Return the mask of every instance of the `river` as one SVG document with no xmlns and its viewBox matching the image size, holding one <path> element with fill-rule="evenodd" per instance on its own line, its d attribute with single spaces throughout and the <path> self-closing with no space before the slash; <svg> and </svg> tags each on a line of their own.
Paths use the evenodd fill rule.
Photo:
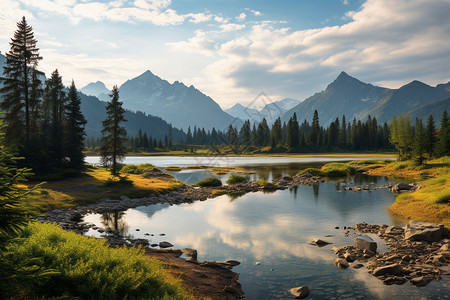
<svg viewBox="0 0 450 300">
<path fill-rule="evenodd" d="M 114 223 L 119 225 L 123 235 L 134 238 L 148 238 L 151 244 L 169 240 L 176 248 L 197 248 L 199 260 L 238 260 L 242 264 L 232 269 L 240 275 L 240 280 L 247 299 L 292 299 L 287 290 L 293 287 L 307 285 L 311 291 L 310 299 L 448 299 L 448 277 L 440 281 L 433 281 L 426 287 L 418 288 L 409 284 L 387 286 L 367 272 L 366 268 L 341 270 L 332 265 L 336 256 L 331 248 L 352 244 L 355 236 L 352 230 L 347 236 L 343 227 L 362 222 L 378 224 L 404 225 L 387 214 L 386 208 L 394 202 L 394 195 L 386 189 L 356 192 L 343 190 L 345 185 L 375 183 L 380 185 L 394 181 L 388 178 L 359 175 L 355 177 L 326 182 L 311 186 L 299 186 L 293 189 L 276 191 L 272 193 L 255 192 L 232 198 L 226 195 L 209 200 L 179 205 L 160 204 L 128 210 L 118 215 L 121 220 L 112 220 L 112 216 L 93 214 L 85 216 L 85 220 L 105 227 Z M 240 158 L 219 163 L 201 162 L 192 157 L 129 157 L 124 163 L 151 163 L 158 167 L 195 165 L 238 166 L 253 170 L 257 176 L 265 177 L 291 173 L 307 166 L 321 164 L 331 158 Z M 333 244 L 320 248 L 307 244 L 314 238 L 320 238 Z M 372 235 L 379 244 L 379 252 L 388 250 L 383 241 Z M 205 170 L 188 170 L 192 173 L 205 175 Z M 86 234 L 100 236 L 98 232 L 91 230 Z M 93 157 L 87 160 L 94 163 L 97 158 Z"/>
</svg>

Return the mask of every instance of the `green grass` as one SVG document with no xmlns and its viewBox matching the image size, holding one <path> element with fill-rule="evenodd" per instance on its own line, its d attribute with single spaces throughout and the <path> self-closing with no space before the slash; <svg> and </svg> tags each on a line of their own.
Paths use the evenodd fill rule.
<svg viewBox="0 0 450 300">
<path fill-rule="evenodd" d="M 222 183 L 220 179 L 215 177 L 208 177 L 200 181 L 195 184 L 196 186 L 207 187 L 213 187 L 222 186 Z"/>
<path fill-rule="evenodd" d="M 57 298 L 64 299 L 192 299 L 188 292 L 183 289 L 180 282 L 168 275 L 160 261 L 145 256 L 143 250 L 134 248 L 126 248 L 112 249 L 107 247 L 104 240 L 100 240 L 65 231 L 53 224 L 42 224 L 37 222 L 24 229 L 21 237 L 8 245 L 4 253 L 7 263 L 6 268 L 13 273 L 1 280 L 1 287 L 6 297 L 18 297 L 25 299 Z"/>
<path fill-rule="evenodd" d="M 261 186 L 263 189 L 268 190 L 273 190 L 277 189 L 277 185 L 264 179 L 260 179 L 256 181 L 260 187 Z"/>
<path fill-rule="evenodd" d="M 226 182 L 230 185 L 234 184 L 243 183 L 247 182 L 247 178 L 243 176 L 235 174 L 231 174 L 228 178 Z"/>
<path fill-rule="evenodd" d="M 156 168 L 155 167 L 154 165 L 147 163 L 144 164 L 134 165 L 133 164 L 125 165 L 121 168 L 120 172 L 128 174 L 142 174 L 149 171 L 151 171 Z"/>
<path fill-rule="evenodd" d="M 352 175 L 356 173 L 356 168 L 348 163 L 329 163 L 325 165 L 320 169 L 314 168 L 308 168 L 301 171 L 296 175 L 301 175 L 307 173 L 309 173 L 314 176 L 329 177 L 344 177 L 350 175 Z"/>
<path fill-rule="evenodd" d="M 172 171 L 177 172 L 182 170 L 182 169 L 181 167 L 173 166 L 169 166 L 164 169 L 167 171 Z"/>
</svg>

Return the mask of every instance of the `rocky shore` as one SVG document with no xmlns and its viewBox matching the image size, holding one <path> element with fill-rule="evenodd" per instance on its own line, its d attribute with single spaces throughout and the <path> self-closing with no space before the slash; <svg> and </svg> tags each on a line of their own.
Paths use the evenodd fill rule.
<svg viewBox="0 0 450 300">
<path fill-rule="evenodd" d="M 383 253 L 377 253 L 377 244 L 367 235 L 356 236 L 354 244 L 338 248 L 334 247 L 337 258 L 335 262 L 336 267 L 344 269 L 348 267 L 359 268 L 366 264 L 367 271 L 387 285 L 410 283 L 416 286 L 424 286 L 434 280 L 440 280 L 442 276 L 450 276 L 450 242 L 449 230 L 442 225 L 424 222 L 412 221 L 404 227 L 381 225 L 371 225 L 363 223 L 346 228 L 359 231 L 361 233 L 370 233 L 375 234 L 385 241 L 390 249 Z"/>
</svg>

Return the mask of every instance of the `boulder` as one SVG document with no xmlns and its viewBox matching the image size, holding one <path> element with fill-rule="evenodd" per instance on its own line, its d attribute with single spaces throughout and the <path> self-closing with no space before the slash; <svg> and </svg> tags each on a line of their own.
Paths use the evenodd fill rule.
<svg viewBox="0 0 450 300">
<path fill-rule="evenodd" d="M 393 186 L 392 190 L 394 192 L 408 191 L 416 188 L 416 186 L 411 184 L 403 183 L 399 183 Z"/>
<path fill-rule="evenodd" d="M 289 291 L 295 298 L 300 299 L 306 298 L 310 293 L 310 291 L 308 287 L 306 286 L 300 286 L 302 287 L 291 288 Z"/>
<path fill-rule="evenodd" d="M 349 267 L 349 263 L 346 260 L 341 258 L 337 258 L 334 262 L 335 266 L 342 269 L 345 269 Z"/>
<path fill-rule="evenodd" d="M 159 245 L 160 248 L 167 248 L 172 247 L 174 246 L 170 243 L 166 241 L 162 241 L 164 242 L 160 242 Z"/>
<path fill-rule="evenodd" d="M 187 257 L 188 257 L 192 260 L 197 260 L 197 250 L 189 248 L 185 248 L 183 249 L 182 250 L 183 254 Z"/>
<path fill-rule="evenodd" d="M 352 254 L 348 252 L 344 254 L 344 259 L 345 257 L 346 261 L 350 262 L 354 262 L 356 259 L 356 257 Z"/>
<path fill-rule="evenodd" d="M 413 285 L 420 286 L 425 286 L 430 282 L 432 281 L 432 278 L 428 276 L 419 276 L 421 277 L 416 277 L 411 279 L 410 281 Z"/>
<path fill-rule="evenodd" d="M 298 177 L 305 178 L 309 178 L 313 177 L 313 175 L 309 173 L 306 173 L 302 174 Z"/>
<path fill-rule="evenodd" d="M 357 236 L 354 241 L 354 246 L 359 249 L 364 251 L 365 250 L 372 251 L 370 252 L 376 253 L 377 247 L 377 243 L 370 237 L 366 235 L 362 235 L 364 236 Z"/>
<path fill-rule="evenodd" d="M 426 222 L 409 221 L 411 222 L 405 226 L 405 239 L 410 240 L 417 241 L 421 241 L 434 242 L 439 241 L 446 237 L 447 233 L 447 229 L 442 224 L 438 224 Z"/>
<path fill-rule="evenodd" d="M 311 241 L 310 240 L 309 244 L 314 245 L 320 247 L 326 246 L 327 245 L 332 243 L 330 243 L 320 239 L 315 239 Z"/>
<path fill-rule="evenodd" d="M 374 272 L 373 270 L 373 275 L 375 276 L 379 276 L 387 274 L 392 275 L 400 276 L 403 275 L 403 272 L 401 267 L 397 264 L 390 264 L 392 265 L 388 265 L 375 268 Z"/>
</svg>

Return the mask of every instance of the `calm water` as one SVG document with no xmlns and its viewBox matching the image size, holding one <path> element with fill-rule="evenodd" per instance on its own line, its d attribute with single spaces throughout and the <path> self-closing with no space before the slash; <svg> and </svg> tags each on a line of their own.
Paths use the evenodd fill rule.
<svg viewBox="0 0 450 300">
<path fill-rule="evenodd" d="M 357 176 L 359 177 L 322 183 L 314 186 L 300 186 L 295 189 L 265 194 L 261 192 L 246 194 L 233 200 L 227 195 L 205 201 L 173 206 L 167 204 L 153 205 L 105 215 L 94 214 L 86 216 L 85 220 L 104 227 L 117 227 L 126 236 L 134 238 L 148 238 L 151 244 L 166 240 L 174 244 L 174 248 L 197 248 L 199 260 L 220 260 L 235 259 L 243 263 L 232 270 L 240 274 L 240 280 L 247 299 L 292 299 L 286 290 L 290 288 L 303 285 L 309 285 L 311 292 L 309 299 L 421 299 L 447 299 L 449 279 L 434 282 L 423 288 L 417 288 L 407 283 L 402 286 L 386 286 L 367 272 L 365 268 L 341 270 L 336 268 L 332 263 L 336 257 L 332 249 L 333 245 L 339 247 L 353 243 L 354 235 L 345 236 L 342 227 L 362 222 L 381 224 L 401 224 L 390 217 L 386 209 L 394 200 L 394 195 L 385 189 L 368 192 L 343 191 L 344 180 L 348 184 L 364 184 L 374 182 L 378 184 L 388 183 L 389 179 L 382 177 Z M 319 248 L 307 244 L 313 238 L 321 238 L 334 244 Z M 383 252 L 387 249 L 383 242 L 373 236 L 379 243 L 379 250 Z M 92 230 L 87 234 L 99 236 L 98 232 Z M 167 165 L 182 165 L 171 161 Z M 269 172 L 277 173 L 277 166 Z M 291 172 L 290 168 L 284 168 L 286 172 Z M 185 165 L 193 165 L 190 161 Z M 146 233 L 155 235 L 149 237 Z M 341 227 L 336 231 L 335 226 Z M 158 162 L 151 162 L 158 166 Z"/>
<path fill-rule="evenodd" d="M 333 158 L 329 157 L 227 157 L 223 156 L 209 157 L 158 156 L 147 157 L 131 156 L 127 156 L 123 163 L 128 164 L 135 164 L 150 163 L 161 169 L 164 169 L 169 166 L 175 166 L 184 167 L 198 165 L 203 165 L 213 167 L 241 167 L 252 173 L 247 175 L 250 180 L 257 180 L 261 178 L 271 181 L 272 179 L 287 175 L 295 175 L 299 170 L 310 167 L 319 167 L 328 162 L 333 161 L 345 161 L 358 160 L 354 158 L 336 157 Z M 209 170 L 205 169 L 195 170 L 184 170 L 177 172 L 166 171 L 174 176 L 178 180 L 189 184 L 193 184 L 207 177 L 213 176 L 221 179 L 224 181 L 228 178 L 229 174 L 225 175 L 216 175 Z M 99 156 L 88 156 L 85 161 L 92 164 L 97 164 L 101 161 Z M 378 159 L 377 158 L 363 158 L 361 159 Z"/>
</svg>

